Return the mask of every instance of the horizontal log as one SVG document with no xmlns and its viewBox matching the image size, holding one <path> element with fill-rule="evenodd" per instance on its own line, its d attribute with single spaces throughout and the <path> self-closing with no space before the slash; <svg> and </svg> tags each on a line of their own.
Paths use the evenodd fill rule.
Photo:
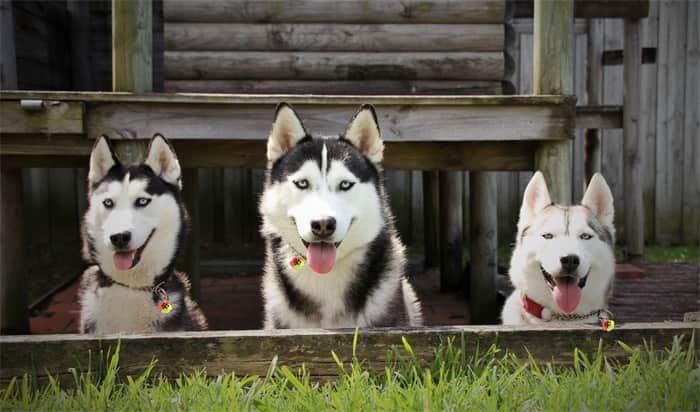
<svg viewBox="0 0 700 412">
<path fill-rule="evenodd" d="M 459 52 L 441 53 L 425 52 L 415 53 L 307 52 L 185 52 L 165 51 L 164 56 L 165 78 L 169 80 L 267 80 L 271 79 L 282 80 L 435 80 L 503 80 L 506 71 L 504 52 Z"/>
<path fill-rule="evenodd" d="M 618 18 L 639 19 L 648 17 L 649 11 L 649 0 L 574 0 L 574 17 L 579 18 L 591 19 L 594 18 Z M 533 18 L 533 0 L 514 0 L 515 6 L 514 17 L 519 18 Z"/>
<path fill-rule="evenodd" d="M 326 0 L 296 0 L 287 2 L 252 0 L 241 0 L 237 1 L 219 0 L 194 1 L 189 0 L 163 0 L 163 14 L 165 22 L 276 23 L 419 23 L 503 23 L 505 18 L 505 1 L 483 0 L 458 1 L 448 0 L 369 0 L 365 1 L 349 0 L 336 0 L 331 4 Z"/>
<path fill-rule="evenodd" d="M 623 108 L 620 106 L 578 106 L 576 109 L 576 129 L 614 129 L 623 127 L 623 118 L 622 120 Z"/>
<path fill-rule="evenodd" d="M 81 335 L 0 336 L 0 365 L 0 384 L 5 385 L 14 377 L 31 374 L 41 379 L 49 374 L 58 379 L 65 377 L 74 368 L 88 368 L 88 357 L 91 352 L 93 362 L 98 362 L 97 355 L 120 346 L 120 373 L 132 375 L 141 373 L 154 358 L 158 360 L 153 373 L 171 377 L 204 369 L 209 376 L 234 372 L 238 375 L 265 375 L 273 358 L 278 357 L 278 364 L 295 369 L 304 365 L 313 377 L 338 377 L 338 368 L 331 354 L 332 350 L 344 362 L 351 361 L 353 353 L 353 330 L 294 330 L 259 331 L 224 331 L 165 333 L 142 335 L 113 335 L 97 337 Z M 573 363 L 573 349 L 597 350 L 599 342 L 607 359 L 624 359 L 629 355 L 618 341 L 637 348 L 651 342 L 658 351 L 670 347 L 677 336 L 685 336 L 687 342 L 700 326 L 699 322 L 664 322 L 662 323 L 617 324 L 613 333 L 602 332 L 599 327 L 583 325 L 564 328 L 548 325 L 526 329 L 504 326 L 463 326 L 408 329 L 360 330 L 355 354 L 373 368 L 383 368 L 392 347 L 407 356 L 401 341 L 406 338 L 420 364 L 427 365 L 434 359 L 436 347 L 454 338 L 458 344 L 462 338 L 468 351 L 483 350 L 493 344 L 523 359 L 531 357 L 539 362 L 566 365 Z M 697 354 L 699 345 L 696 339 L 694 348 Z"/>
<path fill-rule="evenodd" d="M 273 94 L 291 94 L 295 93 L 310 94 L 379 95 L 496 95 L 504 94 L 504 83 L 500 81 L 459 81 L 365 80 L 317 81 L 309 80 L 305 81 L 287 80 L 165 80 L 164 87 L 166 92 L 230 93 Z"/>
<path fill-rule="evenodd" d="M 386 142 L 383 167 L 387 169 L 422 170 L 532 170 L 533 165 L 532 154 L 537 143 L 529 142 Z M 8 168 L 25 167 L 86 167 L 93 142 L 82 137 L 65 137 L 50 139 L 43 137 L 33 138 L 6 136 L 0 139 L 0 165 Z M 266 164 L 265 153 L 265 141 L 215 140 L 174 140 L 173 144 L 183 167 L 264 168 Z"/>
<path fill-rule="evenodd" d="M 603 52 L 602 57 L 602 64 L 605 66 L 622 65 L 624 56 L 624 50 L 608 50 Z M 643 47 L 641 55 L 641 62 L 638 64 L 649 64 L 656 63 L 656 54 L 657 50 L 656 47 Z"/>
<path fill-rule="evenodd" d="M 297 51 L 396 52 L 406 51 L 413 52 L 424 51 L 428 52 L 449 51 L 504 51 L 504 36 L 505 26 L 501 24 L 473 24 L 469 25 L 437 24 L 416 25 L 408 24 L 273 24 L 167 23 L 164 27 L 165 49 L 169 51 Z"/>
<path fill-rule="evenodd" d="M 83 132 L 83 104 L 79 102 L 64 102 L 47 100 L 29 103 L 29 108 L 22 108 L 19 101 L 0 101 L 0 131 L 12 131 L 17 133 L 54 134 L 74 134 Z"/>
</svg>

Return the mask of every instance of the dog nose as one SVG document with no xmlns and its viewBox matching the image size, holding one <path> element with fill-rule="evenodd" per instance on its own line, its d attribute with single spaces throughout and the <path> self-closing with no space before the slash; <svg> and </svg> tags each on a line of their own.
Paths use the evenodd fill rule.
<svg viewBox="0 0 700 412">
<path fill-rule="evenodd" d="M 578 267 L 580 263 L 579 257 L 576 255 L 568 255 L 560 258 L 560 260 L 564 273 L 568 274 L 572 274 Z"/>
<path fill-rule="evenodd" d="M 128 245 L 131 239 L 131 233 L 127 231 L 111 235 L 110 238 L 111 241 L 114 246 L 120 249 L 126 248 Z"/>
<path fill-rule="evenodd" d="M 312 233 L 316 236 L 322 238 L 331 236 L 335 232 L 336 226 L 336 221 L 334 217 L 330 217 L 320 219 L 311 221 L 311 225 Z"/>
</svg>

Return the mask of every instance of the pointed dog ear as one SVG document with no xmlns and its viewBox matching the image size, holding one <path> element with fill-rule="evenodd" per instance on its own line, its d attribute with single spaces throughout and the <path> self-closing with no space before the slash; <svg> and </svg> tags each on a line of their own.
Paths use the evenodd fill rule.
<svg viewBox="0 0 700 412">
<path fill-rule="evenodd" d="M 298 143 L 302 139 L 308 135 L 301 121 L 292 107 L 285 102 L 281 102 L 277 106 L 271 132 L 268 139 L 267 146 L 267 159 L 273 163 Z"/>
<path fill-rule="evenodd" d="M 174 150 L 165 138 L 159 134 L 155 134 L 151 140 L 145 162 L 153 171 L 157 175 L 167 182 L 181 188 L 181 168 Z"/>
<path fill-rule="evenodd" d="M 119 162 L 108 138 L 106 135 L 101 135 L 97 140 L 93 147 L 90 157 L 90 163 L 88 175 L 88 181 L 91 186 L 101 181 L 107 174 L 111 168 L 119 163 Z"/>
<path fill-rule="evenodd" d="M 581 204 L 591 210 L 592 212 L 603 226 L 612 233 L 614 233 L 614 211 L 613 196 L 609 187 L 605 179 L 600 173 L 596 173 L 592 178 L 584 195 Z"/>
<path fill-rule="evenodd" d="M 351 142 L 355 146 L 374 163 L 380 163 L 383 158 L 383 152 L 384 146 L 382 141 L 375 111 L 372 105 L 364 104 L 350 122 L 344 134 L 344 138 Z"/>
<path fill-rule="evenodd" d="M 533 176 L 527 186 L 524 193 L 522 205 L 520 211 L 518 226 L 518 231 L 519 233 L 532 222 L 537 213 L 552 203 L 551 199 L 545 179 L 543 175 L 539 170 Z"/>
</svg>

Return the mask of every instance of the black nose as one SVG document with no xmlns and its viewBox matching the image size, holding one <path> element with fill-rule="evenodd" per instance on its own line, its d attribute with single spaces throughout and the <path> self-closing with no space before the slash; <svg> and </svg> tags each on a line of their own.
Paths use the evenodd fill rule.
<svg viewBox="0 0 700 412">
<path fill-rule="evenodd" d="M 331 217 L 311 221 L 311 228 L 314 235 L 321 238 L 331 236 L 335 232 L 336 226 L 336 222 L 335 218 Z"/>
<path fill-rule="evenodd" d="M 579 257 L 576 255 L 568 255 L 560 258 L 561 265 L 562 263 L 563 272 L 567 274 L 573 274 L 578 267 L 580 263 Z"/>
<path fill-rule="evenodd" d="M 131 233 L 127 231 L 119 233 L 109 236 L 112 243 L 116 248 L 123 249 L 127 247 L 131 239 Z"/>
</svg>

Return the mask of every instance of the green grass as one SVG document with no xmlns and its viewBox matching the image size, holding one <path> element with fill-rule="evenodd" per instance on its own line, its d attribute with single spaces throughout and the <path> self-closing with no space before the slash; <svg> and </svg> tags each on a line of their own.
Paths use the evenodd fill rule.
<svg viewBox="0 0 700 412">
<path fill-rule="evenodd" d="M 209 378 L 202 372 L 170 379 L 153 374 L 152 365 L 139 376 L 120 378 L 118 372 L 119 354 L 112 355 L 100 373 L 74 373 L 72 385 L 61 386 L 56 379 L 41 386 L 28 377 L 14 380 L 7 388 L 0 390 L 0 410 L 197 410 L 205 411 L 242 410 L 278 411 L 297 410 L 388 411 L 497 410 L 655 410 L 679 410 L 696 411 L 700 409 L 700 365 L 695 354 L 693 341 L 677 339 L 672 347 L 664 351 L 622 346 L 629 355 L 622 363 L 607 360 L 600 350 L 589 358 L 577 349 L 572 353 L 573 367 L 554 367 L 520 360 L 493 347 L 484 352 L 449 342 L 438 349 L 435 361 L 427 367 L 422 367 L 406 341 L 403 351 L 395 350 L 383 370 L 375 371 L 356 359 L 344 362 L 332 354 L 338 366 L 338 378 L 326 383 L 315 382 L 307 373 L 277 366 L 274 359 L 266 377 L 241 377 L 230 374 Z"/>
</svg>

